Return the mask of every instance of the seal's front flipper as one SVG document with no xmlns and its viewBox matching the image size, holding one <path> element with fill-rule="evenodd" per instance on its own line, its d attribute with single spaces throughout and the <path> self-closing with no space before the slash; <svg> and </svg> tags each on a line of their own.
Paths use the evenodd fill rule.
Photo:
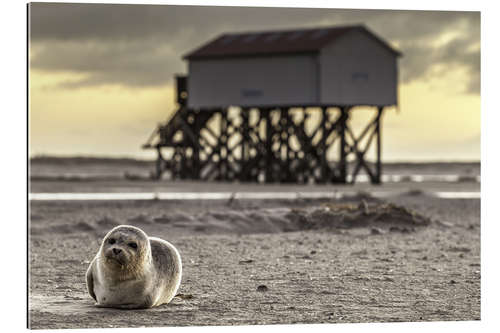
<svg viewBox="0 0 500 333">
<path fill-rule="evenodd" d="M 94 284 L 92 272 L 92 267 L 94 264 L 95 258 L 92 263 L 90 265 L 86 273 L 86 282 L 88 291 L 91 297 L 96 301 L 97 301 L 97 299 L 94 290 Z"/>
</svg>

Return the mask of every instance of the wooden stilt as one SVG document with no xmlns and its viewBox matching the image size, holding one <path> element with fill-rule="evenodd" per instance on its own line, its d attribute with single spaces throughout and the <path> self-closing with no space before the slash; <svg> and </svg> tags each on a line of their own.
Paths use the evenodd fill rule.
<svg viewBox="0 0 500 333">
<path fill-rule="evenodd" d="M 265 116 L 266 132 L 265 145 L 266 157 L 265 155 L 266 160 L 265 167 L 266 168 L 265 173 L 265 183 L 269 183 L 273 182 L 273 173 L 272 142 L 273 130 L 271 114 L 271 110 L 268 109 L 263 110 Z"/>
<path fill-rule="evenodd" d="M 340 149 L 339 166 L 339 183 L 347 183 L 347 156 L 346 145 L 347 147 L 346 135 L 347 121 L 349 117 L 349 110 L 344 106 L 340 108 L 340 115 L 339 122 L 337 128 L 339 132 L 340 142 L 339 151 Z"/>
<path fill-rule="evenodd" d="M 378 113 L 376 125 L 376 132 L 377 140 L 376 147 L 377 151 L 376 164 L 376 177 L 374 183 L 377 184 L 381 184 L 382 167 L 381 156 L 382 145 L 381 144 L 381 120 L 383 112 L 383 107 L 379 106 L 377 111 Z"/>
</svg>

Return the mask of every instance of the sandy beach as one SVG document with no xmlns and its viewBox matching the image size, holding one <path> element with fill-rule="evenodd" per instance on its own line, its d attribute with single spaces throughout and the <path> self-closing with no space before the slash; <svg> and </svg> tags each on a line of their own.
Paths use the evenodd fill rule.
<svg viewBox="0 0 500 333">
<path fill-rule="evenodd" d="M 170 326 L 317 323 L 338 323 L 480 320 L 480 199 L 439 199 L 428 194 L 434 191 L 479 191 L 480 183 L 405 183 L 376 186 L 365 184 L 346 186 L 294 186 L 132 181 L 101 181 L 87 182 L 40 180 L 31 182 L 31 192 L 118 192 L 199 190 L 204 191 L 291 191 L 343 191 L 355 194 L 342 199 L 250 200 L 212 200 L 30 201 L 30 243 L 29 319 L 31 328 L 147 327 Z M 149 235 L 167 239 L 179 249 L 183 262 L 183 277 L 179 293 L 172 303 L 152 309 L 131 311 L 96 308 L 85 287 L 85 272 L 106 232 L 118 224 L 132 224 L 142 229 Z M 370 197 L 369 192 L 384 191 L 388 194 L 383 199 Z"/>
</svg>

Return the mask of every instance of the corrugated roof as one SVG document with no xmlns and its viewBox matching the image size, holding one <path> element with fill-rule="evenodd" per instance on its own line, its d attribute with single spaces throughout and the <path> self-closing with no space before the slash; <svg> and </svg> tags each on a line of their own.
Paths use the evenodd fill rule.
<svg viewBox="0 0 500 333">
<path fill-rule="evenodd" d="M 354 30 L 363 31 L 387 48 L 397 56 L 401 56 L 401 53 L 393 48 L 362 25 L 357 25 L 353 26 L 341 26 L 278 31 L 250 32 L 244 33 L 224 34 L 218 37 L 204 45 L 183 56 L 184 59 L 193 60 L 191 59 L 226 57 L 256 55 L 286 54 L 291 53 L 310 53 L 317 52 L 325 46 L 345 34 Z"/>
</svg>

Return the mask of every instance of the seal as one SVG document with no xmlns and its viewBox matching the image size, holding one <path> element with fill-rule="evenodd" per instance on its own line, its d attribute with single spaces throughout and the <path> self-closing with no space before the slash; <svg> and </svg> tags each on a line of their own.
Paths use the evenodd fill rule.
<svg viewBox="0 0 500 333">
<path fill-rule="evenodd" d="M 104 238 L 97 254 L 90 264 L 86 274 L 86 283 L 89 294 L 95 300 L 98 307 L 109 307 L 127 309 L 149 308 L 170 302 L 175 295 L 180 285 L 182 273 L 182 265 L 179 253 L 175 247 L 167 241 L 154 237 L 149 237 L 139 228 L 127 225 L 121 225 L 112 229 Z"/>
</svg>

